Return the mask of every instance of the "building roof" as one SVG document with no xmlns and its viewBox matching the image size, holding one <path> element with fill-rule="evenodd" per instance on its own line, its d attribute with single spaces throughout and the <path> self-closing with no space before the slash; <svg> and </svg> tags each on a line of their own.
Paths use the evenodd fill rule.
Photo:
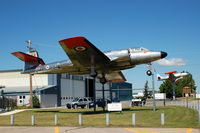
<svg viewBox="0 0 200 133">
<path fill-rule="evenodd" d="M 3 90 L 5 94 L 6 93 L 21 93 L 30 92 L 30 87 L 28 86 L 21 86 L 19 87 L 9 87 L 1 88 L 0 90 Z M 33 86 L 33 91 L 39 91 L 51 88 L 57 86 L 55 85 L 49 85 L 47 86 Z"/>
<path fill-rule="evenodd" d="M 21 69 L 15 69 L 13 70 L 0 70 L 0 73 L 11 72 L 21 72 L 23 70 Z"/>
</svg>

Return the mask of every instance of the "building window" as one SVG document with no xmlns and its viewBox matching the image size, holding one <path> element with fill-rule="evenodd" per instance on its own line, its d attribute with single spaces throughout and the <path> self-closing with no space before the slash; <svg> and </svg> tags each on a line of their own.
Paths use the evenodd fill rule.
<svg viewBox="0 0 200 133">
<path fill-rule="evenodd" d="M 22 100 L 19 100 L 19 103 L 22 103 Z"/>
<path fill-rule="evenodd" d="M 25 99 L 25 96 L 23 96 L 23 99 Z"/>
<path fill-rule="evenodd" d="M 72 75 L 72 79 L 75 80 L 83 80 L 83 76 L 79 75 Z"/>
<path fill-rule="evenodd" d="M 19 96 L 19 99 L 22 99 L 22 96 Z"/>
<path fill-rule="evenodd" d="M 62 74 L 61 77 L 65 79 L 70 79 L 70 74 Z"/>
</svg>

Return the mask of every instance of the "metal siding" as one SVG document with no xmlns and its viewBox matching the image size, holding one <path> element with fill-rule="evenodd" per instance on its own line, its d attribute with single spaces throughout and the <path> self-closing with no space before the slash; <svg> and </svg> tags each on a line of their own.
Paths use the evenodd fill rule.
<svg viewBox="0 0 200 133">
<path fill-rule="evenodd" d="M 71 80 L 67 79 L 61 79 L 61 97 L 70 97 L 72 94 L 72 90 L 69 88 L 71 88 L 70 85 Z"/>
<path fill-rule="evenodd" d="M 53 107 L 57 106 L 57 95 L 55 94 L 43 94 L 40 96 L 41 100 L 40 98 L 41 102 L 41 106 L 42 108 L 47 107 Z"/>
<path fill-rule="evenodd" d="M 83 80 L 74 80 L 61 78 L 61 104 L 63 106 L 68 102 L 73 100 L 74 98 L 79 97 L 85 97 L 85 81 Z"/>
<path fill-rule="evenodd" d="M 57 74 L 48 74 L 48 85 L 57 85 Z"/>
<path fill-rule="evenodd" d="M 73 92 L 73 95 L 77 97 L 85 97 L 85 82 L 83 81 L 73 81 L 75 82 L 74 86 L 73 90 L 74 88 Z"/>
</svg>

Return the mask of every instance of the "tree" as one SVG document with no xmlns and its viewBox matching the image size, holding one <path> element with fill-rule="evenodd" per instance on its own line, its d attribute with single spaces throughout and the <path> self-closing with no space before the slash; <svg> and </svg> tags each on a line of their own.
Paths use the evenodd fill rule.
<svg viewBox="0 0 200 133">
<path fill-rule="evenodd" d="M 149 87 L 148 86 L 148 81 L 146 81 L 144 88 L 144 93 L 143 91 L 144 95 L 144 98 L 147 99 L 150 95 L 148 91 Z"/>
<path fill-rule="evenodd" d="M 188 75 L 177 81 L 176 80 L 175 87 L 175 93 L 176 97 L 181 97 L 182 95 L 182 91 L 184 87 L 189 87 L 194 90 L 196 90 L 195 81 L 193 79 L 192 75 L 190 74 Z M 166 93 L 166 97 L 168 98 L 172 98 L 172 85 L 171 81 L 167 80 L 165 80 L 160 86 L 159 88 L 161 93 Z"/>
<path fill-rule="evenodd" d="M 182 78 L 181 80 L 176 82 L 176 87 L 179 88 L 183 88 L 187 86 L 188 87 L 191 89 L 196 90 L 195 81 L 193 80 L 193 76 L 190 74 L 188 75 L 184 77 L 183 76 L 183 80 Z"/>
<path fill-rule="evenodd" d="M 166 93 L 166 97 L 168 98 L 172 98 L 172 85 L 170 81 L 167 80 L 163 81 L 164 82 L 160 85 L 159 90 L 160 88 L 160 93 Z"/>
<path fill-rule="evenodd" d="M 33 108 L 40 108 L 40 103 L 38 97 L 35 95 L 33 95 Z"/>
</svg>

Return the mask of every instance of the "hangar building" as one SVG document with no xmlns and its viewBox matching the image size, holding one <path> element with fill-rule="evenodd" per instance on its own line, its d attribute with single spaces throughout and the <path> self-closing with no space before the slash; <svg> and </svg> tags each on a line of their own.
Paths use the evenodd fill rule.
<svg viewBox="0 0 200 133">
<path fill-rule="evenodd" d="M 39 98 L 41 105 L 41 107 L 46 107 L 65 106 L 66 103 L 78 97 L 93 97 L 93 90 L 92 88 L 93 84 L 92 79 L 89 78 L 89 76 L 76 75 L 62 74 L 38 74 L 33 76 L 32 80 L 33 84 L 33 93 L 36 94 Z M 22 70 L 18 69 L 19 70 L 6 70 L 0 71 L 0 86 L 3 86 L 0 88 L 4 94 L 0 94 L 7 97 L 14 98 L 17 100 L 17 105 L 28 105 L 29 103 L 29 90 L 30 92 L 29 85 L 30 84 L 29 79 L 30 78 L 29 74 L 21 74 Z M 122 100 L 127 100 L 132 98 L 132 84 L 124 82 L 125 83 L 106 83 L 105 86 L 105 98 L 109 98 L 112 99 L 113 97 L 117 97 Z M 102 96 L 102 87 L 101 83 L 97 80 L 96 83 L 96 94 L 97 98 L 101 98 Z"/>
</svg>

